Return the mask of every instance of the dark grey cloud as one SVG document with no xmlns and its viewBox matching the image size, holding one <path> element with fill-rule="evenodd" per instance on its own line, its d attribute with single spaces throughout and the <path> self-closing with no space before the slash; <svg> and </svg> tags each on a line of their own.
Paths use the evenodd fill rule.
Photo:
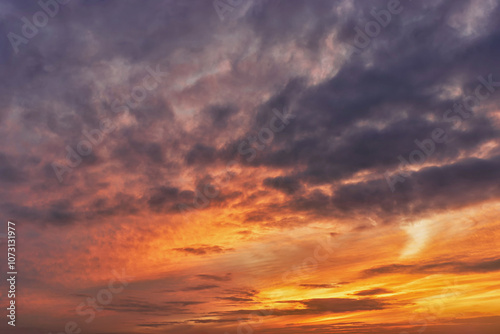
<svg viewBox="0 0 500 334">
<path fill-rule="evenodd" d="M 167 187 L 164 186 L 153 189 L 151 196 L 148 200 L 148 204 L 151 208 L 156 209 L 161 208 L 164 204 L 168 202 L 172 202 L 178 199 L 179 195 L 179 189 L 172 187 Z"/>
<path fill-rule="evenodd" d="M 476 261 L 477 262 L 455 261 L 449 261 L 435 262 L 424 264 L 393 264 L 376 267 L 365 270 L 362 274 L 366 277 L 388 274 L 396 274 L 400 273 L 407 274 L 416 274 L 443 273 L 455 273 L 459 274 L 495 272 L 500 270 L 500 259 L 496 258 L 489 258 Z"/>
<path fill-rule="evenodd" d="M 434 210 L 444 210 L 462 207 L 495 198 L 500 194 L 497 184 L 500 177 L 500 156 L 489 159 L 480 159 L 474 158 L 464 159 L 452 164 L 435 167 L 428 167 L 414 173 L 402 183 L 397 184 L 395 193 L 391 191 L 385 179 L 381 179 L 342 186 L 338 188 L 332 198 L 333 205 L 340 212 L 355 212 L 361 214 L 373 214 L 383 216 L 402 216 L 407 215 L 418 216 Z"/>
<path fill-rule="evenodd" d="M 197 255 L 204 255 L 218 253 L 222 253 L 234 250 L 235 249 L 230 248 L 226 248 L 216 245 L 199 245 L 201 246 L 189 247 L 179 248 L 175 248 L 174 250 L 188 254 Z"/>
<path fill-rule="evenodd" d="M 207 116 L 208 120 L 208 124 L 205 124 L 205 126 L 214 127 L 217 129 L 222 130 L 227 128 L 229 121 L 238 111 L 235 106 L 228 105 L 224 106 L 220 105 L 214 105 L 208 107 L 204 112 Z"/>
<path fill-rule="evenodd" d="M 277 177 L 273 178 L 268 178 L 264 179 L 264 182 L 263 182 L 266 187 L 269 187 L 274 189 L 279 190 L 287 194 L 292 194 L 300 190 L 301 186 L 297 179 L 296 179 L 289 177 Z"/>
<path fill-rule="evenodd" d="M 5 154 L 0 153 L 0 181 L 6 183 L 20 183 L 26 181 L 26 177 L 24 174 L 22 169 L 13 165 Z"/>
<path fill-rule="evenodd" d="M 250 298 L 245 298 L 233 296 L 231 297 L 217 297 L 217 299 L 234 302 L 250 302 L 254 300 Z"/>
<path fill-rule="evenodd" d="M 159 303 L 152 303 L 142 299 L 134 298 L 128 297 L 130 298 L 118 298 L 117 300 L 113 300 L 112 304 L 106 306 L 106 310 L 107 309 L 117 312 L 129 312 L 133 313 L 156 314 L 165 314 L 166 312 L 170 314 L 175 313 L 181 314 L 189 312 L 187 307 L 204 303 L 199 301 L 171 301 Z"/>
<path fill-rule="evenodd" d="M 204 284 L 203 285 L 199 285 L 195 286 L 187 287 L 183 289 L 181 290 L 183 291 L 197 291 L 208 290 L 218 288 L 220 287 L 218 285 L 214 285 Z"/>
<path fill-rule="evenodd" d="M 246 297 L 252 297 L 258 294 L 260 292 L 259 291 L 254 289 L 248 288 L 234 288 L 232 289 L 227 289 L 222 292 L 228 294 L 229 294 L 237 296 Z"/>
<path fill-rule="evenodd" d="M 231 281 L 232 279 L 232 274 L 230 273 L 225 274 L 227 275 L 221 276 L 205 274 L 200 274 L 196 276 L 204 280 L 209 280 L 222 282 Z"/>
<path fill-rule="evenodd" d="M 382 288 L 376 288 L 372 289 L 366 290 L 356 292 L 355 295 L 360 296 L 368 296 L 385 294 L 392 293 L 392 291 Z"/>
<path fill-rule="evenodd" d="M 186 154 L 186 161 L 187 165 L 201 164 L 202 165 L 213 163 L 215 160 L 215 156 L 216 150 L 212 147 L 207 146 L 202 144 L 197 144 Z"/>
<path fill-rule="evenodd" d="M 358 311 L 365 310 L 378 310 L 386 308 L 387 304 L 384 302 L 372 299 L 360 299 L 338 298 L 329 298 L 325 299 L 313 299 L 305 301 L 300 302 L 306 306 L 310 313 L 320 313 L 324 312 L 331 313 L 338 313 Z"/>
<path fill-rule="evenodd" d="M 296 300 L 284 301 L 281 303 L 290 303 L 301 304 L 304 308 L 274 309 L 246 310 L 240 310 L 216 313 L 221 316 L 227 316 L 252 313 L 264 316 L 269 316 L 278 317 L 282 316 L 305 315 L 331 313 L 340 313 L 361 311 L 380 310 L 387 308 L 390 305 L 384 301 L 368 298 L 359 299 L 349 298 L 324 298 L 322 299 Z"/>
</svg>

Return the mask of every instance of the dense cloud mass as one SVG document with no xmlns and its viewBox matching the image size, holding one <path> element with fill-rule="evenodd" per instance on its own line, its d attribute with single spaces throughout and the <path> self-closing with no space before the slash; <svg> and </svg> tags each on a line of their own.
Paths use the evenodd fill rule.
<svg viewBox="0 0 500 334">
<path fill-rule="evenodd" d="M 330 331 L 300 322 L 300 316 L 379 311 L 416 304 L 413 295 L 394 302 L 384 299 L 398 288 L 354 285 L 350 293 L 320 297 L 315 291 L 334 291 L 345 286 L 338 281 L 313 279 L 293 287 L 311 293 L 303 298 L 292 292 L 276 302 L 278 293 L 258 293 L 276 282 L 289 263 L 296 257 L 300 264 L 313 250 L 311 233 L 330 235 L 344 244 L 346 253 L 363 241 L 356 233 L 386 233 L 392 237 L 400 226 L 411 235 L 414 226 L 426 225 L 426 232 L 394 244 L 410 243 L 402 256 L 366 264 L 341 280 L 359 280 L 382 275 L 482 274 L 499 272 L 498 253 L 464 259 L 446 259 L 442 253 L 427 264 L 401 262 L 422 249 L 429 233 L 441 230 L 426 221 L 439 217 L 440 221 L 461 221 L 459 210 L 473 210 L 493 218 L 500 195 L 500 64 L 500 5 L 494 0 L 450 0 L 428 1 L 363 0 L 119 1 L 1 1 L 0 88 L 0 209 L 3 221 L 12 220 L 24 226 L 24 280 L 34 291 L 59 284 L 65 287 L 61 295 L 70 295 L 70 280 L 83 284 L 75 293 L 93 296 L 114 267 L 142 268 L 134 287 L 139 292 L 149 283 L 168 297 L 164 300 L 145 301 L 133 295 L 123 296 L 109 307 L 108 312 L 153 315 L 177 314 L 178 318 L 142 318 L 133 327 L 194 334 L 200 324 L 206 333 L 222 332 L 241 315 L 270 306 L 277 309 L 264 318 L 286 317 L 299 333 Z M 53 328 L 34 320 L 25 322 L 26 333 Z M 322 263 L 328 268 L 350 261 L 340 256 Z M 100 323 L 93 332 L 121 331 Z M 281 333 L 282 327 L 271 321 L 274 331 L 263 329 L 262 333 Z M 353 321 L 353 332 L 364 333 L 367 329 Z M 41 293 L 26 312 L 47 297 Z M 260 275 L 270 278 L 268 283 L 256 284 Z M 186 273 L 187 263 L 200 271 Z M 63 305 L 73 310 L 76 298 Z M 213 314 L 204 306 L 215 302 Z M 304 234 L 293 241 L 293 230 Z M 64 328 L 65 314 L 56 329 Z"/>
<path fill-rule="evenodd" d="M 258 1 L 240 9 L 240 17 L 223 24 L 213 15 L 214 7 L 206 2 L 143 4 L 123 3 L 90 3 L 83 6 L 78 2 L 60 6 L 60 12 L 25 45 L 5 42 L 2 65 L 6 79 L 2 84 L 2 135 L 4 144 L 0 158 L 4 209 L 12 216 L 61 226 L 102 215 L 124 215 L 136 206 L 177 214 L 176 204 L 194 205 L 197 190 L 203 193 L 210 176 L 237 164 L 267 171 L 260 177 L 264 186 L 310 204 L 301 207 L 309 216 L 317 213 L 312 190 L 319 186 L 329 185 L 327 204 L 331 217 L 356 212 L 357 205 L 391 215 L 396 210 L 406 214 L 411 211 L 408 205 L 420 197 L 423 211 L 434 203 L 426 193 L 439 194 L 439 208 L 461 205 L 470 197 L 482 201 L 496 196 L 496 146 L 490 146 L 498 140 L 498 120 L 493 106 L 499 99 L 500 74 L 496 64 L 500 51 L 496 4 L 461 1 L 417 4 L 405 1 L 384 28 L 363 50 L 348 54 L 359 42 L 353 29 L 372 19 L 371 7 L 383 9 L 387 2 L 379 1 L 367 5 L 359 1 L 350 2 Z M 4 32 L 21 30 L 16 14 L 36 12 L 38 6 L 24 1 L 5 3 Z M 432 137 L 434 129 L 442 129 L 447 142 L 433 144 L 431 155 L 411 154 L 419 143 Z M 405 184 L 401 178 L 399 155 L 415 169 L 428 168 L 412 175 Z M 96 205 L 83 196 L 103 190 L 109 194 Z M 20 199 L 28 191 L 42 200 L 29 205 Z M 128 188 L 109 179 L 114 174 L 130 179 Z M 481 197 L 456 192 L 462 188 L 477 188 Z M 491 82 L 478 90 L 482 100 L 474 98 L 477 85 Z M 116 19 L 102 20 L 108 10 Z M 441 174 L 454 181 L 451 189 Z M 459 112 L 452 108 L 458 104 L 466 105 Z M 288 111 L 294 116 L 287 119 L 282 116 Z M 273 109 L 281 115 L 282 120 L 273 115 Z M 493 189 L 484 189 L 483 181 Z"/>
</svg>

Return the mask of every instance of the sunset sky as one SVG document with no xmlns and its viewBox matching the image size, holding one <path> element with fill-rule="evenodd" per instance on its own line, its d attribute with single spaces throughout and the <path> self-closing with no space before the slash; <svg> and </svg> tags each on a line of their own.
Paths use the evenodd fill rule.
<svg viewBox="0 0 500 334">
<path fill-rule="evenodd" d="M 0 287 L 1 333 L 34 334 L 84 333 L 93 334 L 274 334 L 333 333 L 356 334 L 500 334 L 500 2 L 493 0 L 213 0 L 106 1 L 101 0 L 0 0 L 0 245 L 2 278 L 7 273 L 7 221 L 16 222 L 16 327 L 7 324 L 8 287 L 4 278 Z"/>
</svg>

